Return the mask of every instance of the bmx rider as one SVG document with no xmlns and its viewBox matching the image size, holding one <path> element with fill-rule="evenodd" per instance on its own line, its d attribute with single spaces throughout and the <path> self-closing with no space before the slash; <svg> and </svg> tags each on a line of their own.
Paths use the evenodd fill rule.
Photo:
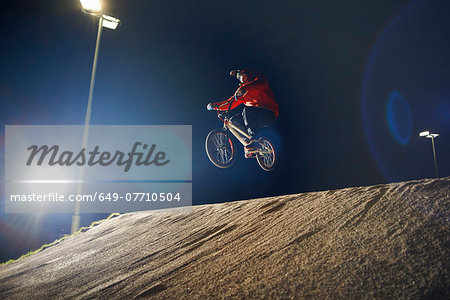
<svg viewBox="0 0 450 300">
<path fill-rule="evenodd" d="M 244 106 L 241 112 L 234 115 L 230 118 L 230 122 L 247 132 L 251 137 L 248 143 L 245 147 L 246 157 L 248 152 L 257 150 L 258 144 L 254 138 L 257 131 L 262 128 L 271 126 L 276 120 L 279 114 L 279 108 L 276 102 L 272 91 L 265 77 L 258 73 L 247 69 L 233 70 L 230 73 L 231 76 L 235 76 L 240 82 L 239 86 L 234 95 L 225 101 L 210 103 L 206 106 L 208 110 L 217 110 L 224 111 L 233 109 L 244 103 Z"/>
</svg>

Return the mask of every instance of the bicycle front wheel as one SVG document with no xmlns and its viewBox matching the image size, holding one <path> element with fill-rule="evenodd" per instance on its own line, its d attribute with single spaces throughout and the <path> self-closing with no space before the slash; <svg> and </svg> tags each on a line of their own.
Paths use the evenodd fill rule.
<svg viewBox="0 0 450 300">
<path fill-rule="evenodd" d="M 212 163 L 216 166 L 220 168 L 226 168 L 230 167 L 233 163 L 236 155 L 235 154 L 234 144 L 229 136 L 226 131 L 217 129 L 211 131 L 208 135 L 205 142 L 205 146 L 208 157 Z"/>
</svg>

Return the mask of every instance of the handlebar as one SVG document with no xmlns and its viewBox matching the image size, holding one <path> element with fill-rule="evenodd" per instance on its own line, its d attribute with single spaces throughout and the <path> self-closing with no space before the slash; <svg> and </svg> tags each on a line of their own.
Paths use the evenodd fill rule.
<svg viewBox="0 0 450 300">
<path fill-rule="evenodd" d="M 228 119 L 228 114 L 234 101 L 237 101 L 237 94 L 240 89 L 238 88 L 234 94 L 233 97 L 232 102 L 231 100 L 227 110 L 223 111 L 217 110 L 217 117 L 223 122 Z M 223 115 L 223 119 L 222 117 Z"/>
</svg>

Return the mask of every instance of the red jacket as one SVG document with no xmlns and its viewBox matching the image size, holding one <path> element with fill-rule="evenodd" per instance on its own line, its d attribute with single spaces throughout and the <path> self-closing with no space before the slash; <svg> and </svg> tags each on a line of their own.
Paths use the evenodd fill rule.
<svg viewBox="0 0 450 300">
<path fill-rule="evenodd" d="M 231 101 L 233 101 L 230 110 L 242 104 L 246 106 L 255 107 L 260 107 L 268 109 L 274 112 L 276 118 L 279 114 L 279 109 L 278 105 L 275 100 L 273 93 L 266 79 L 265 78 L 256 76 L 253 80 L 245 83 L 240 84 L 239 88 L 237 89 L 235 93 L 237 101 L 234 101 L 235 95 L 224 101 L 213 103 L 213 105 L 217 106 L 217 109 L 223 111 L 228 109 Z"/>
</svg>

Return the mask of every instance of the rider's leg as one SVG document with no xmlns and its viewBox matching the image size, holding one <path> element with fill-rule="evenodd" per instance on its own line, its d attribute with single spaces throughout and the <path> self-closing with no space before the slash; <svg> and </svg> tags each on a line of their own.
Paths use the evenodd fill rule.
<svg viewBox="0 0 450 300">
<path fill-rule="evenodd" d="M 244 145 L 248 143 L 251 140 L 248 138 L 247 129 L 245 125 L 244 126 L 244 121 L 242 117 L 242 113 L 238 113 L 230 118 L 229 121 L 232 125 L 238 129 L 239 130 L 236 130 L 239 135 L 239 137 L 237 137 Z"/>
<path fill-rule="evenodd" d="M 275 121 L 276 118 L 274 113 L 268 109 L 257 107 L 245 107 L 242 114 L 243 120 L 248 132 L 251 136 L 253 138 L 258 129 L 272 125 Z"/>
<path fill-rule="evenodd" d="M 246 128 L 246 130 L 251 137 L 251 141 L 252 140 L 255 133 L 251 128 L 250 126 L 252 117 L 251 116 L 251 108 L 249 107 L 244 107 L 242 114 L 243 121 Z"/>
<path fill-rule="evenodd" d="M 233 115 L 229 120 L 231 123 L 240 129 L 245 132 L 246 127 L 244 125 L 244 120 L 242 118 L 242 114 L 240 113 Z"/>
</svg>

